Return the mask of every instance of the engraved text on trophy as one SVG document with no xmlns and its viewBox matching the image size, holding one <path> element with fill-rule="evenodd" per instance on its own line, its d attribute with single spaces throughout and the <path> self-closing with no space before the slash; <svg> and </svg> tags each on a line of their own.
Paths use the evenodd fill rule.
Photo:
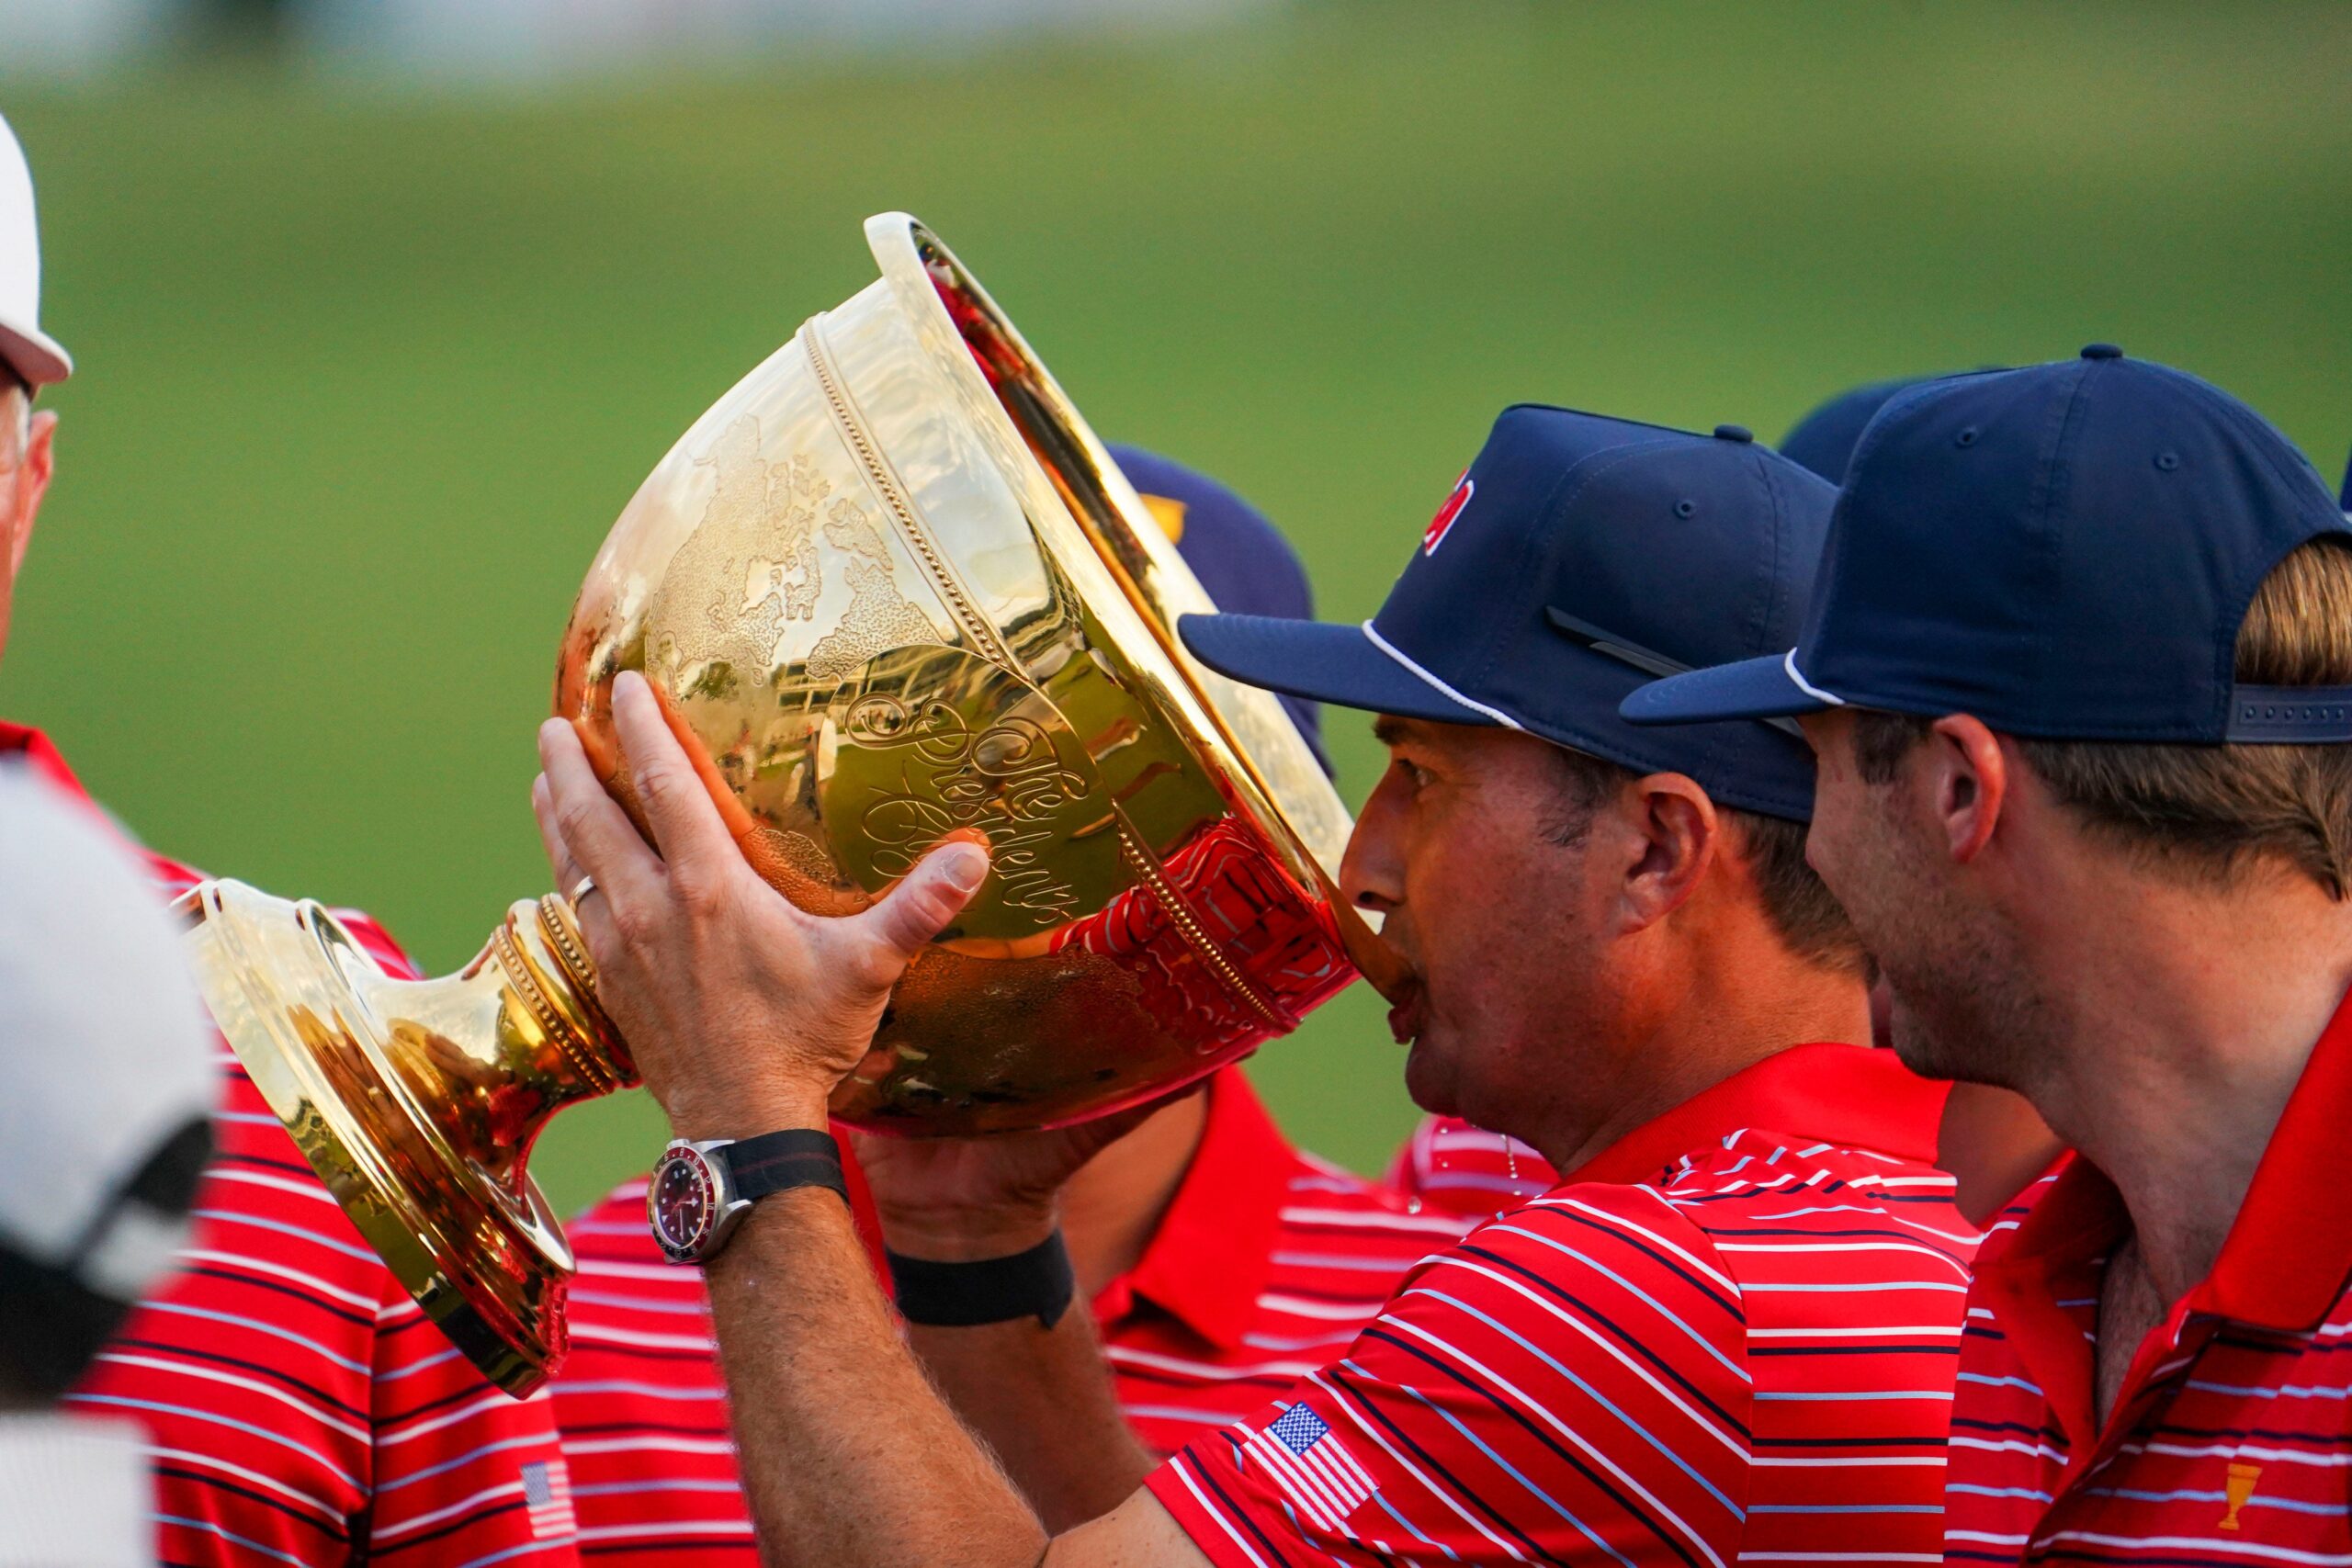
<svg viewBox="0 0 2352 1568">
<path fill-rule="evenodd" d="M 1045 933 L 1100 906 L 1127 882 L 1108 789 L 1068 722 L 1041 692 L 996 665 L 954 648 L 928 645 L 893 649 L 869 660 L 828 705 L 819 785 L 833 852 L 851 877 L 873 892 L 905 874 L 940 840 L 957 829 L 978 829 L 991 845 L 991 876 L 959 924 L 965 935 L 1012 939 Z"/>
</svg>

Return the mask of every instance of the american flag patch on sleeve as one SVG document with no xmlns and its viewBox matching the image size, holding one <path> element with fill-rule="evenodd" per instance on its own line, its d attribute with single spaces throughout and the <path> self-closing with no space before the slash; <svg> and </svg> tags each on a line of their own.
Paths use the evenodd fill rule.
<svg viewBox="0 0 2352 1568">
<path fill-rule="evenodd" d="M 526 1503 L 534 1540 L 572 1534 L 576 1527 L 567 1468 L 561 1456 L 547 1461 L 524 1463 L 520 1468 Z"/>
<path fill-rule="evenodd" d="M 1292 1405 L 1269 1428 L 1250 1434 L 1241 1447 L 1309 1522 L 1321 1530 L 1337 1532 L 1349 1516 L 1378 1490 L 1375 1483 L 1319 1415 L 1303 1402 Z"/>
</svg>

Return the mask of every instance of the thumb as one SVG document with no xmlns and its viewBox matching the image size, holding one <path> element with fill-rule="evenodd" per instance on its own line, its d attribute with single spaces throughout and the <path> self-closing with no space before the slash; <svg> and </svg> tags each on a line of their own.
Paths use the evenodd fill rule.
<svg viewBox="0 0 2352 1568">
<path fill-rule="evenodd" d="M 855 919 L 903 964 L 909 963 L 966 908 L 984 882 L 990 865 L 987 849 L 968 839 L 956 837 L 934 848 L 883 900 Z"/>
</svg>

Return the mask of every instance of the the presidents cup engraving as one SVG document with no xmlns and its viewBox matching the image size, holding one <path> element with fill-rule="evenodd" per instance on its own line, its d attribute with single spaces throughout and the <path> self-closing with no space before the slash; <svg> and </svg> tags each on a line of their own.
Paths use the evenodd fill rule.
<svg viewBox="0 0 2352 1568">
<path fill-rule="evenodd" d="M 1018 938 L 1051 931 L 1095 906 L 1130 879 L 1117 850 L 1110 794 L 1070 726 L 1043 693 L 1024 681 L 962 649 L 934 644 L 894 649 L 871 660 L 829 705 L 820 756 L 820 795 L 837 861 L 863 887 L 875 892 L 909 872 L 944 835 L 971 829 L 988 837 L 992 855 L 990 880 L 959 925 L 971 937 Z"/>
</svg>

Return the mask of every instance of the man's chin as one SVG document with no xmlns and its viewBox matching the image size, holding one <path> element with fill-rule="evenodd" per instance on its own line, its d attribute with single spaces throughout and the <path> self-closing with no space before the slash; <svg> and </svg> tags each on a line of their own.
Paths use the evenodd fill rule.
<svg viewBox="0 0 2352 1568">
<path fill-rule="evenodd" d="M 1888 1041 L 1897 1059 L 1912 1073 L 1933 1079 L 1983 1081 L 1975 1054 L 1944 1038 L 1939 1032 L 1924 1024 L 1918 1015 L 1906 1008 L 1899 997 L 1894 999 L 1888 1020 Z"/>
<path fill-rule="evenodd" d="M 1452 1117 L 1461 1116 L 1453 1070 L 1423 1033 L 1408 1045 L 1405 1074 L 1406 1086 L 1410 1098 L 1419 1109 L 1433 1115 Z"/>
</svg>

